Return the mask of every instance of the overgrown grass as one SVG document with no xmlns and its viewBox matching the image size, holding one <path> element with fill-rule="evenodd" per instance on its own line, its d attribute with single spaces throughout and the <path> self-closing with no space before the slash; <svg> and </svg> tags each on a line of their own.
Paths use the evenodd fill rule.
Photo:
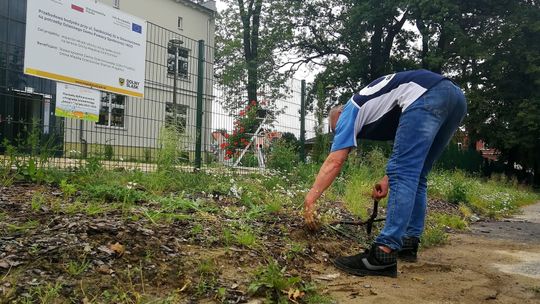
<svg viewBox="0 0 540 304">
<path fill-rule="evenodd" d="M 473 176 L 469 176 L 460 171 L 435 171 L 430 175 L 428 183 L 428 192 L 431 197 L 448 201 L 454 203 L 462 203 L 473 211 L 481 215 L 493 218 L 498 218 L 508 216 L 517 212 L 520 207 L 533 203 L 540 200 L 540 195 L 529 187 L 517 184 L 517 182 L 496 176 L 493 178 L 486 180 Z"/>
<path fill-rule="evenodd" d="M 438 199 L 463 206 L 462 210 L 466 212 L 465 208 L 482 216 L 497 218 L 511 215 L 518 211 L 520 207 L 540 200 L 540 194 L 529 187 L 520 185 L 515 181 L 498 176 L 488 180 L 472 175 L 468 175 L 461 171 L 451 171 L 435 170 L 428 176 L 428 196 L 433 199 Z M 385 172 L 386 159 L 380 150 L 375 149 L 360 158 L 350 157 L 344 172 L 333 185 L 331 190 L 330 199 L 335 200 L 343 200 L 347 208 L 354 214 L 363 218 L 367 217 L 367 211 L 372 205 L 371 192 L 374 184 L 384 176 Z M 383 200 L 381 206 L 386 205 Z"/>
</svg>

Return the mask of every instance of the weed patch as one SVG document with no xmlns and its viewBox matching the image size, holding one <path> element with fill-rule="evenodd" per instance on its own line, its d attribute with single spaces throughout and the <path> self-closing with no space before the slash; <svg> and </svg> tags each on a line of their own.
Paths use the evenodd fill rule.
<svg viewBox="0 0 540 304">
<path fill-rule="evenodd" d="M 300 284 L 302 281 L 300 277 L 288 277 L 285 273 L 285 268 L 281 268 L 276 262 L 271 262 L 265 267 L 258 270 L 255 274 L 254 279 L 249 286 L 248 291 L 252 294 L 257 294 L 266 296 L 266 298 L 275 303 L 288 303 L 288 298 L 282 292 L 291 289 L 301 288 Z"/>
</svg>

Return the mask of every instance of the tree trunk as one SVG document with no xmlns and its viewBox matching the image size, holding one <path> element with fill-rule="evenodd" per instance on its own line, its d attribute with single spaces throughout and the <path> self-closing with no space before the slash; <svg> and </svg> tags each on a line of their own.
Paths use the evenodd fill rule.
<svg viewBox="0 0 540 304">
<path fill-rule="evenodd" d="M 238 0 L 243 27 L 243 35 L 244 57 L 246 63 L 247 77 L 247 83 L 246 88 L 249 102 L 254 101 L 257 103 L 258 75 L 258 67 L 259 69 L 258 58 L 259 32 L 260 24 L 260 17 L 262 6 L 262 0 L 249 0 L 248 3 L 247 10 L 244 6 L 244 0 Z"/>
<path fill-rule="evenodd" d="M 421 58 L 422 68 L 426 69 L 430 69 L 427 59 L 428 54 L 429 50 L 429 32 L 424 22 L 420 17 L 416 21 L 417 28 L 419 31 L 422 37 L 422 48 L 420 56 Z"/>
</svg>

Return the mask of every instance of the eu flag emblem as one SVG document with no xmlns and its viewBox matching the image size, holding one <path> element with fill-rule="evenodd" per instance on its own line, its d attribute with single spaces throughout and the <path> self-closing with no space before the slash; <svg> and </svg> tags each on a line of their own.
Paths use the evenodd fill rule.
<svg viewBox="0 0 540 304">
<path fill-rule="evenodd" d="M 142 26 L 135 23 L 132 23 L 132 29 L 133 31 L 138 33 L 142 33 Z"/>
</svg>

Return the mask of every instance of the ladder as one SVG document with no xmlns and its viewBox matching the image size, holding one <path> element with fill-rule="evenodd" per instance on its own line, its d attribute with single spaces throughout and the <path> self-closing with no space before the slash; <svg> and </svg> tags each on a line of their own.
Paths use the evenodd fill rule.
<svg viewBox="0 0 540 304">
<path fill-rule="evenodd" d="M 238 166 L 245 154 L 249 149 L 255 142 L 257 138 L 264 137 L 259 134 L 266 123 L 267 119 L 267 116 L 265 116 L 261 123 L 253 135 L 252 135 L 251 139 L 248 144 L 242 151 L 239 157 L 236 161 L 234 165 L 234 167 L 238 167 Z M 258 164 L 260 169 L 265 169 L 264 155 L 262 149 L 263 148 L 256 144 L 255 143 L 255 147 L 257 155 Z"/>
</svg>

